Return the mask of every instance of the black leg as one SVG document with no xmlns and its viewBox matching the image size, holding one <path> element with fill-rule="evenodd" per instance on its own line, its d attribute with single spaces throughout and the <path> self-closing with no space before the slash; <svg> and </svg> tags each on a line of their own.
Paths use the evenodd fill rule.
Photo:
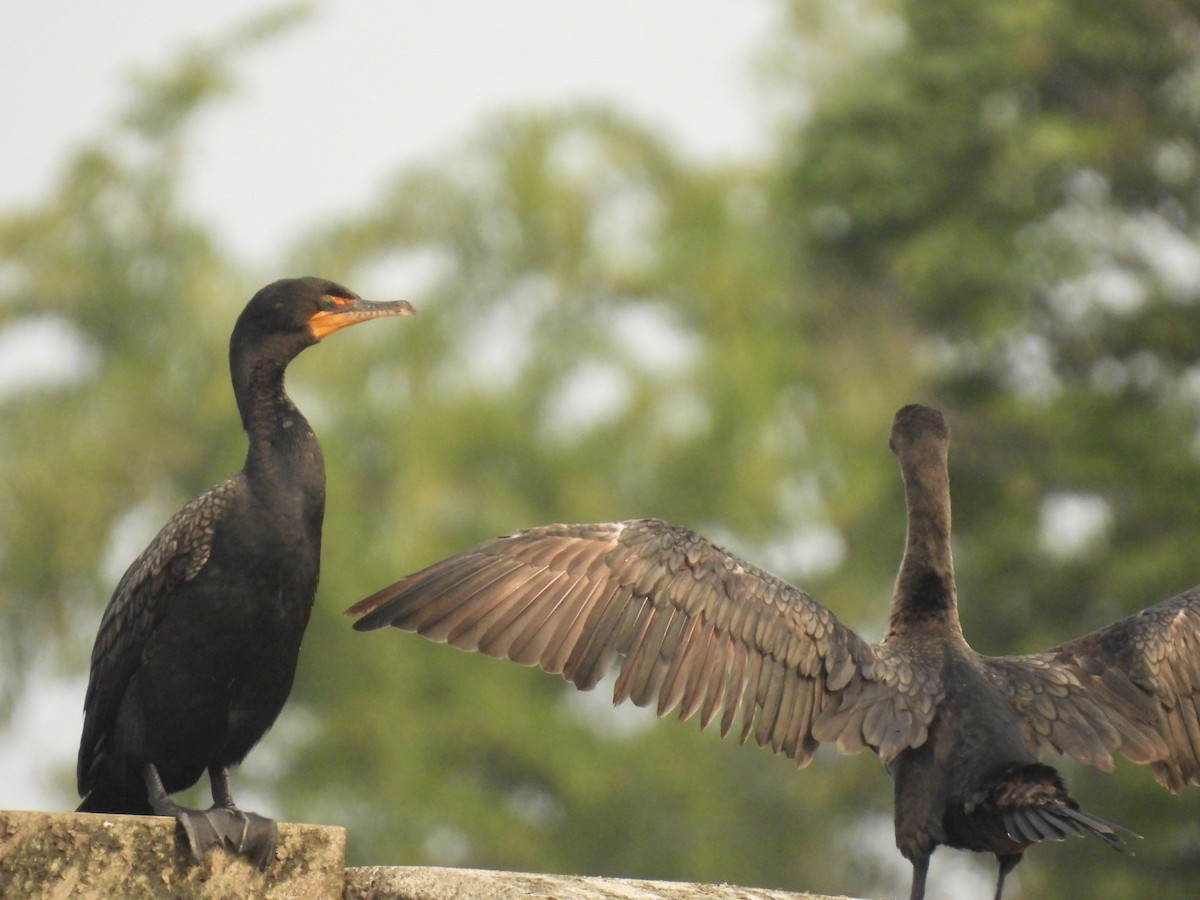
<svg viewBox="0 0 1200 900">
<path fill-rule="evenodd" d="M 1016 866 L 1022 860 L 1022 853 L 997 855 L 999 866 L 999 872 L 996 890 L 993 900 L 1001 900 L 1004 885 L 1006 877 Z"/>
<path fill-rule="evenodd" d="M 172 800 L 168 794 L 156 766 L 152 763 L 147 763 L 143 771 L 143 778 L 147 789 L 149 802 L 152 810 L 156 815 L 178 818 L 180 813 L 190 811 L 184 807 Z"/>
<path fill-rule="evenodd" d="M 156 815 L 172 817 L 177 820 L 192 852 L 193 857 L 197 862 L 201 861 L 208 850 L 222 846 L 222 839 L 212 822 L 205 813 L 184 807 L 172 800 L 167 793 L 158 770 L 153 763 L 148 763 L 143 770 L 143 775 L 146 785 L 151 808 Z"/>
<path fill-rule="evenodd" d="M 156 767 L 147 763 L 143 773 L 152 810 L 158 815 L 171 816 L 178 821 L 195 859 L 200 862 L 208 851 L 223 848 L 251 861 L 261 870 L 265 870 L 273 860 L 278 828 L 274 821 L 253 813 L 242 812 L 234 806 L 229 786 L 228 772 L 225 768 L 209 770 L 215 806 L 205 811 L 194 810 L 181 806 L 169 797 Z"/>
<path fill-rule="evenodd" d="M 227 767 L 212 767 L 208 770 L 214 807 L 230 809 L 236 809 L 231 792 L 229 772 Z"/>
<path fill-rule="evenodd" d="M 215 816 L 222 820 L 219 829 L 225 846 L 237 854 L 252 861 L 261 870 L 265 870 L 273 860 L 277 837 L 277 825 L 273 820 L 251 812 L 246 812 L 237 808 L 232 797 L 228 767 L 214 767 L 208 769 L 214 806 L 205 814 L 211 819 Z"/>
<path fill-rule="evenodd" d="M 913 873 L 912 884 L 910 894 L 910 900 L 924 900 L 927 876 L 930 859 L 929 854 L 915 858 L 912 862 L 913 868 Z"/>
</svg>

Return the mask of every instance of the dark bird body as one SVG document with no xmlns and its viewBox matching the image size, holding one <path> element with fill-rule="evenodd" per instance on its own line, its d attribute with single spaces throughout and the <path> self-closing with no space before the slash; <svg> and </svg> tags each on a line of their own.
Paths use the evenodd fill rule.
<svg viewBox="0 0 1200 900">
<path fill-rule="evenodd" d="M 77 773 L 83 812 L 177 815 L 196 856 L 221 843 L 267 865 L 274 848 L 274 822 L 237 810 L 229 793 L 228 767 L 241 762 L 276 719 L 290 692 L 318 581 L 325 488 L 324 462 L 315 434 L 284 391 L 284 368 L 298 353 L 339 328 L 379 316 L 412 314 L 407 302 L 369 304 L 339 284 L 313 278 L 278 280 L 255 294 L 239 318 L 230 341 L 230 364 L 234 393 L 250 445 L 243 470 L 189 501 L 164 527 L 120 580 L 103 616 L 94 648 Z M 206 770 L 211 776 L 215 808 L 201 813 L 179 807 L 167 795 L 192 786 Z"/>
<path fill-rule="evenodd" d="M 896 844 L 913 865 L 912 899 L 923 898 L 929 858 L 939 844 L 996 855 L 1000 868 L 995 897 L 1001 897 L 1005 878 L 1031 844 L 1088 833 L 1127 853 L 1117 827 L 1080 809 L 1054 768 L 1039 761 L 1041 752 L 1060 753 L 1110 772 L 1113 751 L 1152 768 L 1155 778 L 1174 793 L 1200 781 L 1200 591 L 1196 588 L 1045 653 L 991 658 L 972 651 L 960 627 L 950 546 L 949 433 L 940 412 L 913 405 L 897 412 L 889 444 L 899 460 L 906 488 L 907 536 L 887 631 L 879 643 L 866 642 L 812 597 L 683 528 L 653 519 L 594 525 L 551 525 L 504 536 L 419 571 L 351 607 L 359 631 L 393 625 L 454 646 L 557 672 L 581 689 L 591 689 L 621 656 L 613 699 L 692 717 L 785 754 L 804 767 L 821 741 L 851 753 L 870 747 L 894 780 Z"/>
</svg>

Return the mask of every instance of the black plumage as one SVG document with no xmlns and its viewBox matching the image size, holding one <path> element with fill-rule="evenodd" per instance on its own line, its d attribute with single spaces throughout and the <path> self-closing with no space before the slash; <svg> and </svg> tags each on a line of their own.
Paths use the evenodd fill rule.
<svg viewBox="0 0 1200 900">
<path fill-rule="evenodd" d="M 912 898 L 922 898 L 930 855 L 939 844 L 994 854 L 1001 864 L 995 897 L 1000 898 L 1005 877 L 1031 844 L 1086 832 L 1127 853 L 1117 827 L 1079 809 L 1056 769 L 1037 760 L 1041 752 L 1060 753 L 1110 772 L 1114 752 L 1151 767 L 1155 778 L 1174 794 L 1200 779 L 1200 586 L 1042 654 L 988 658 L 971 650 L 960 627 L 950 542 L 949 431 L 937 410 L 909 405 L 895 416 L 890 441 L 904 476 L 907 513 L 906 544 L 886 633 L 879 643 L 866 642 L 812 597 L 685 529 L 654 519 L 591 525 L 549 525 L 494 539 L 388 586 L 350 609 L 359 631 L 393 625 L 454 646 L 557 672 L 581 689 L 591 689 L 621 656 L 613 701 L 629 700 L 711 723 L 807 765 L 819 742 L 833 742 L 842 752 L 876 751 L 894 781 L 896 844 L 913 865 Z"/>
<path fill-rule="evenodd" d="M 284 369 L 297 354 L 340 328 L 377 317 L 413 314 L 408 302 L 368 303 L 339 284 L 312 277 L 277 281 L 259 290 L 241 313 L 232 332 L 229 355 L 233 391 L 250 446 L 243 470 L 194 498 L 172 517 L 120 580 L 103 615 L 92 654 L 77 772 L 82 812 L 176 815 L 196 857 L 221 844 L 265 867 L 273 857 L 276 827 L 269 819 L 237 810 L 230 793 L 228 768 L 240 762 L 274 722 L 291 689 L 299 651 L 317 587 L 325 496 L 324 460 L 315 434 L 284 391 Z M 208 770 L 215 806 L 204 812 L 184 809 L 168 796 L 191 786 Z"/>
</svg>

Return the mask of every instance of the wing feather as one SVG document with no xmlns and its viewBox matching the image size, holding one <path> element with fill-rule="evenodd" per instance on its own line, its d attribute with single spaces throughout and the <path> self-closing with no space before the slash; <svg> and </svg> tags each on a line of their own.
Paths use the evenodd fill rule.
<svg viewBox="0 0 1200 900">
<path fill-rule="evenodd" d="M 560 670 L 563 677 L 583 690 L 590 690 L 609 670 L 630 627 L 630 620 L 636 621 L 646 603 L 646 598 L 627 598 L 619 583 L 589 578 L 596 586 L 601 595 L 593 616 L 577 618 L 578 627 L 558 638 L 561 653 L 567 654 L 566 663 Z"/>
<path fill-rule="evenodd" d="M 714 648 L 707 654 L 698 699 L 704 700 L 700 709 L 700 728 L 705 729 L 722 709 L 726 706 L 732 681 L 729 675 L 736 645 L 725 636 L 713 633 L 709 637 Z M 741 699 L 734 697 L 734 706 Z"/>
<path fill-rule="evenodd" d="M 606 610 L 616 590 L 609 584 L 598 581 L 577 581 L 558 603 L 557 610 L 562 621 L 556 629 L 540 629 L 549 637 L 539 659 L 541 667 L 552 674 L 562 674 L 572 651 L 577 647 L 584 629 L 598 610 Z M 530 642 L 540 643 L 541 639 L 530 634 Z M 535 627 L 535 623 L 529 623 L 527 633 Z M 577 606 L 571 603 L 577 599 Z"/>
<path fill-rule="evenodd" d="M 1090 634 L 1040 654 L 985 659 L 995 683 L 1002 686 L 1015 709 L 1023 717 L 1031 743 L 1044 750 L 1061 753 L 1106 771 L 1113 769 L 1112 751 L 1137 763 L 1151 765 L 1155 778 L 1175 794 L 1188 784 L 1200 784 L 1200 644 L 1200 587 L 1195 587 Z"/>
<path fill-rule="evenodd" d="M 501 658 L 509 655 L 514 641 L 525 633 L 526 626 L 531 622 L 546 621 L 553 616 L 557 593 L 553 590 L 555 582 L 563 578 L 562 574 L 548 571 L 543 573 L 540 589 L 528 591 L 524 596 L 515 595 L 515 601 L 506 609 L 503 604 L 496 604 L 496 614 L 479 620 L 482 632 L 477 639 L 479 651 L 492 657 Z"/>
<path fill-rule="evenodd" d="M 702 632 L 697 626 L 699 621 L 694 617 L 682 617 L 678 645 L 673 649 L 667 670 L 665 674 L 656 709 L 656 713 L 660 718 L 665 716 L 681 703 L 687 689 L 690 676 L 694 673 L 697 663 L 707 655 L 704 651 L 697 651 L 693 646 L 697 634 Z M 686 708 L 681 708 L 680 718 L 685 721 L 690 717 Z"/>
<path fill-rule="evenodd" d="M 706 725 L 719 710 L 721 715 L 718 731 L 719 736 L 723 738 L 729 733 L 736 715 L 745 703 L 746 679 L 748 670 L 747 655 L 743 645 L 724 638 L 728 669 L 732 674 L 726 686 L 726 700 L 722 709 L 706 710 L 707 716 L 701 720 Z"/>
<path fill-rule="evenodd" d="M 808 594 L 754 567 L 689 530 L 652 519 L 592 525 L 550 525 L 500 537 L 416 573 L 351 607 L 359 631 L 391 625 L 460 647 L 543 667 L 585 690 L 594 687 L 621 657 L 613 702 L 629 699 L 664 716 L 678 707 L 681 720 L 699 714 L 702 728 L 719 717 L 722 737 L 740 720 L 740 736 L 806 763 L 819 740 L 830 740 L 848 752 L 883 745 L 888 758 L 924 740 L 938 698 L 936 686 L 914 680 L 902 655 L 862 640 Z"/>
</svg>

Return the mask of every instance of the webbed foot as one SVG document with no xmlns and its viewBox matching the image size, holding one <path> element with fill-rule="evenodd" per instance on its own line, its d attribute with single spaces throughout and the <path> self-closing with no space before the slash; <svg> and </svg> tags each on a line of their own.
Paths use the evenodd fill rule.
<svg viewBox="0 0 1200 900">
<path fill-rule="evenodd" d="M 259 870 L 265 870 L 273 861 L 278 832 L 275 821 L 259 815 L 234 808 L 214 807 L 207 810 L 178 809 L 174 813 L 186 837 L 193 855 L 198 862 L 209 851 L 216 848 L 241 856 L 256 865 Z"/>
</svg>

